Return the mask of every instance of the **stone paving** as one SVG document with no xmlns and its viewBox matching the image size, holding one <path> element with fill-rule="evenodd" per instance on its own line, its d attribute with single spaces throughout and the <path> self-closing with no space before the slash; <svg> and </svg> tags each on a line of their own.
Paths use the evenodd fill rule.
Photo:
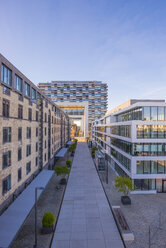
<svg viewBox="0 0 166 248">
<path fill-rule="evenodd" d="M 124 247 L 108 203 L 98 176 L 92 159 L 88 148 L 86 143 L 78 142 L 66 190 L 63 202 L 54 237 L 51 248 L 122 248 Z"/>
<path fill-rule="evenodd" d="M 122 194 L 117 192 L 114 186 L 114 180 L 116 176 L 114 171 L 109 167 L 109 181 L 108 186 L 105 182 L 105 172 L 103 173 L 102 178 L 104 182 L 104 186 L 108 197 L 112 206 L 120 206 L 128 223 L 131 228 L 132 232 L 134 233 L 135 239 L 134 241 L 129 241 L 125 243 L 127 248 L 166 248 L 166 212 L 165 208 L 166 202 L 166 194 L 162 193 L 153 195 L 137 195 L 131 194 L 130 196 L 132 203 L 131 205 L 125 206 L 122 204 L 120 198 Z M 149 246 L 149 225 L 151 232 L 151 243 Z M 161 219 L 160 217 L 161 212 Z"/>
<path fill-rule="evenodd" d="M 57 177 L 55 173 L 53 173 L 53 175 L 38 201 L 38 212 L 37 217 L 38 239 L 38 247 L 43 248 L 49 248 L 53 233 L 45 235 L 41 234 L 42 223 L 42 219 L 43 215 L 45 212 L 50 211 L 54 213 L 55 217 L 55 219 L 57 219 L 58 213 L 64 192 L 65 188 L 65 186 L 61 186 L 57 191 L 57 186 L 59 186 L 60 176 Z M 34 244 L 34 233 L 35 231 L 34 227 L 35 222 L 35 215 L 34 206 L 33 208 L 20 230 L 16 238 L 13 242 L 11 246 L 11 248 L 32 248 Z M 58 159 L 56 163 L 56 165 L 65 165 L 67 159 L 73 160 L 73 157 L 69 156 L 69 153 L 67 153 L 64 158 Z"/>
</svg>

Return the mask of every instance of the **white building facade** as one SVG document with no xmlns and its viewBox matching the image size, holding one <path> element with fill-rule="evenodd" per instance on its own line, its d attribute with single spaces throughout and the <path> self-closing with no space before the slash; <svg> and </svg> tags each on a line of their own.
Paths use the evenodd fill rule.
<svg viewBox="0 0 166 248">
<path fill-rule="evenodd" d="M 103 118 L 95 121 L 92 125 L 92 138 L 94 143 L 105 153 L 110 165 L 119 175 L 128 176 L 132 179 L 136 187 L 136 192 L 147 193 L 166 192 L 166 104 L 164 100 L 129 100 L 129 101 L 108 112 Z"/>
</svg>

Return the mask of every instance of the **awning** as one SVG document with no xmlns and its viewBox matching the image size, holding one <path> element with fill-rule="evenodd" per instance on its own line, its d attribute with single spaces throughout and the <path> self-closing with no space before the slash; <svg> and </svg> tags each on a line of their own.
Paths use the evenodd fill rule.
<svg viewBox="0 0 166 248">
<path fill-rule="evenodd" d="M 69 148 L 62 148 L 55 156 L 55 157 L 59 157 L 60 158 L 64 157 L 68 149 Z"/>
<path fill-rule="evenodd" d="M 72 141 L 69 141 L 65 144 L 70 145 L 72 144 Z"/>
</svg>

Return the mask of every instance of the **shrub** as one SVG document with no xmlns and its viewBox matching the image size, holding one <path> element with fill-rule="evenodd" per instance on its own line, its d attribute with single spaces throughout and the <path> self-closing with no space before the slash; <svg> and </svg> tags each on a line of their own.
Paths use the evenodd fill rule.
<svg viewBox="0 0 166 248">
<path fill-rule="evenodd" d="M 66 166 L 56 166 L 54 170 L 56 171 L 54 172 L 58 175 L 56 176 L 63 175 L 65 178 L 66 175 L 70 173 L 70 169 Z"/>
<path fill-rule="evenodd" d="M 92 147 L 91 151 L 94 152 L 98 150 L 99 149 L 95 146 L 93 147 Z"/>
<path fill-rule="evenodd" d="M 66 160 L 66 165 L 70 167 L 72 163 L 71 160 Z"/>
<path fill-rule="evenodd" d="M 53 213 L 51 212 L 47 212 L 43 215 L 42 222 L 43 226 L 45 227 L 49 227 L 53 226 L 53 225 L 55 221 L 55 217 Z"/>
<path fill-rule="evenodd" d="M 76 148 L 76 144 L 75 143 L 73 144 L 69 147 L 69 152 L 74 152 Z"/>
<path fill-rule="evenodd" d="M 132 181 L 129 177 L 125 177 L 117 176 L 115 180 L 115 188 L 118 189 L 118 192 L 121 192 L 125 195 L 123 196 L 127 196 L 128 195 L 130 191 L 134 191 L 135 190 L 135 186 L 132 182 Z"/>
<path fill-rule="evenodd" d="M 76 139 L 74 139 L 74 143 L 77 144 L 78 140 Z"/>
<path fill-rule="evenodd" d="M 95 155 L 95 152 L 93 151 L 91 151 L 92 157 L 96 156 Z"/>
</svg>

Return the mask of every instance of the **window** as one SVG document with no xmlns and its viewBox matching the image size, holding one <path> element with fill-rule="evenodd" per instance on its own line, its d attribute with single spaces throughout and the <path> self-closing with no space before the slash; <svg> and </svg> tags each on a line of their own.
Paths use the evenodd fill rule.
<svg viewBox="0 0 166 248">
<path fill-rule="evenodd" d="M 11 127 L 7 127 L 3 128 L 3 143 L 10 142 L 11 142 Z"/>
<path fill-rule="evenodd" d="M 47 113 L 45 113 L 45 122 L 47 122 Z"/>
<path fill-rule="evenodd" d="M 20 92 L 22 92 L 22 80 L 19 76 L 15 75 L 15 89 L 19 91 Z"/>
<path fill-rule="evenodd" d="M 36 166 L 38 166 L 38 157 L 36 157 Z"/>
<path fill-rule="evenodd" d="M 32 88 L 32 100 L 36 100 L 36 90 Z"/>
<path fill-rule="evenodd" d="M 31 155 L 31 145 L 27 145 L 26 150 L 26 156 L 27 156 Z"/>
<path fill-rule="evenodd" d="M 151 120 L 157 120 L 158 119 L 157 116 L 157 107 L 151 107 Z"/>
<path fill-rule="evenodd" d="M 46 140 L 45 142 L 45 149 L 47 147 Z"/>
<path fill-rule="evenodd" d="M 47 134 L 47 130 L 45 126 L 45 136 Z"/>
<path fill-rule="evenodd" d="M 165 119 L 164 116 L 164 107 L 158 107 L 158 120 L 160 121 L 161 119 L 161 121 Z"/>
<path fill-rule="evenodd" d="M 144 120 L 150 120 L 150 107 L 145 107 L 143 108 L 144 116 Z"/>
<path fill-rule="evenodd" d="M 28 120 L 31 121 L 32 121 L 32 109 L 30 107 L 28 110 Z"/>
<path fill-rule="evenodd" d="M 3 116 L 5 117 L 9 117 L 9 114 L 10 104 L 9 100 L 3 99 Z"/>
<path fill-rule="evenodd" d="M 27 127 L 27 137 L 28 139 L 31 138 L 31 127 Z"/>
<path fill-rule="evenodd" d="M 36 142 L 36 153 L 38 150 L 38 142 Z"/>
<path fill-rule="evenodd" d="M 46 160 L 46 152 L 45 154 L 45 162 Z"/>
<path fill-rule="evenodd" d="M 19 168 L 18 171 L 18 182 L 21 180 L 22 176 L 22 168 Z"/>
<path fill-rule="evenodd" d="M 30 97 L 30 85 L 25 82 L 24 85 L 24 92 L 25 96 Z"/>
<path fill-rule="evenodd" d="M 22 127 L 19 127 L 18 130 L 18 141 L 21 141 L 22 139 Z"/>
<path fill-rule="evenodd" d="M 11 151 L 10 151 L 3 153 L 2 164 L 2 169 L 4 169 L 10 166 L 11 166 Z"/>
<path fill-rule="evenodd" d="M 2 81 L 10 86 L 12 86 L 12 71 L 4 65 L 2 63 L 1 68 L 1 79 Z"/>
<path fill-rule="evenodd" d="M 19 104 L 18 107 L 18 119 L 23 119 L 23 106 Z"/>
<path fill-rule="evenodd" d="M 22 149 L 20 148 L 18 148 L 18 160 L 19 162 L 22 158 Z"/>
<path fill-rule="evenodd" d="M 26 165 L 26 175 L 30 173 L 31 169 L 31 162 L 28 162 Z"/>
<path fill-rule="evenodd" d="M 40 112 L 36 111 L 36 121 L 40 120 L 39 119 L 39 113 Z"/>
<path fill-rule="evenodd" d="M 36 137 L 38 137 L 38 128 L 36 128 Z"/>
<path fill-rule="evenodd" d="M 7 193 L 11 188 L 11 175 L 9 175 L 4 179 L 2 181 L 2 193 L 3 195 Z"/>
<path fill-rule="evenodd" d="M 4 86 L 3 89 L 3 93 L 10 96 L 10 89 Z"/>
</svg>

